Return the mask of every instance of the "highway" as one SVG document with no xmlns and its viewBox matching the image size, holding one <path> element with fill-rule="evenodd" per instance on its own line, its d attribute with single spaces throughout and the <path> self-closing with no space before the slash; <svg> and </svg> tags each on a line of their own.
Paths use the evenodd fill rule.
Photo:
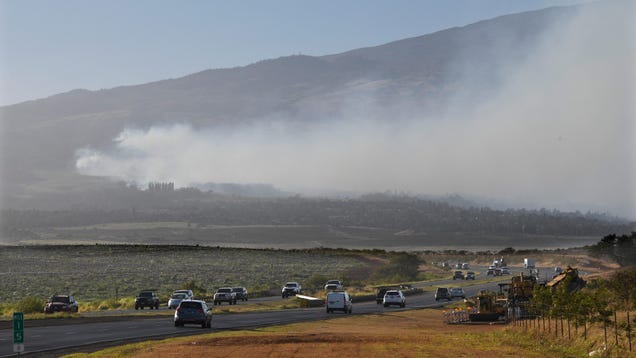
<svg viewBox="0 0 636 358">
<path fill-rule="evenodd" d="M 324 308 L 303 308 L 251 313 L 222 314 L 214 315 L 211 329 L 203 329 L 199 326 L 189 325 L 182 327 L 174 327 L 171 315 L 159 318 L 129 317 L 114 321 L 57 325 L 29 327 L 29 321 L 25 322 L 24 352 L 20 356 L 55 356 L 61 352 L 68 353 L 79 351 L 94 351 L 106 346 L 159 338 L 183 336 L 231 330 L 252 328 L 343 317 L 342 313 L 327 314 Z M 406 310 L 439 307 L 443 306 L 447 301 L 435 302 L 433 292 L 407 296 L 406 308 L 385 307 L 374 302 L 353 302 L 353 315 L 376 314 Z M 13 351 L 13 329 L 2 329 L 0 333 L 0 357 L 17 356 Z M 467 297 L 473 296 L 483 289 L 498 290 L 497 283 L 487 283 L 477 280 L 464 288 Z M 442 280 L 415 285 L 416 287 L 433 286 L 453 286 L 454 280 Z M 271 300 L 276 298 L 269 297 L 258 299 L 251 299 L 250 302 L 261 300 Z M 509 281 L 510 276 L 503 276 L 501 281 Z M 458 284 L 468 284 L 460 280 Z"/>
</svg>

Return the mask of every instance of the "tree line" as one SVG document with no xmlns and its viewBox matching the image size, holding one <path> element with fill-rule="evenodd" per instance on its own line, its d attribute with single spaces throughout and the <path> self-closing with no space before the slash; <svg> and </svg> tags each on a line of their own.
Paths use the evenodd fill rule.
<svg viewBox="0 0 636 358">
<path fill-rule="evenodd" d="M 565 212 L 544 209 L 538 210 L 515 209 L 501 210 L 475 206 L 456 206 L 442 201 L 406 196 L 379 194 L 344 199 L 322 198 L 307 198 L 298 196 L 261 198 L 203 192 L 196 189 L 182 189 L 169 192 L 150 192 L 127 187 L 114 193 L 104 192 L 104 200 L 93 199 L 62 209 L 45 210 L 39 209 L 3 209 L 0 218 L 4 233 L 33 228 L 94 225 L 106 223 L 127 222 L 179 221 L 199 225 L 307 225 L 354 226 L 384 228 L 398 231 L 409 230 L 416 232 L 465 232 L 491 234 L 524 234 L 547 235 L 597 236 L 612 232 L 627 233 L 636 230 L 636 223 L 593 213 Z"/>
</svg>

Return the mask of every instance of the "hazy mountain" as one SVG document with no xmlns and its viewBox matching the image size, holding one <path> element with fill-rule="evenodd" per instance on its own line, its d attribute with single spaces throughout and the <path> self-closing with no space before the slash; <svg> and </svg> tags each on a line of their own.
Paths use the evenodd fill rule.
<svg viewBox="0 0 636 358">
<path fill-rule="evenodd" d="M 77 149 L 88 147 L 106 149 L 113 145 L 113 140 L 126 128 L 147 129 L 153 126 L 186 123 L 194 128 L 231 127 L 282 118 L 299 126 L 341 117 L 343 112 L 359 110 L 363 112 L 371 100 L 376 114 L 389 120 L 394 117 L 396 108 L 412 112 L 416 107 L 418 115 L 448 111 L 465 88 L 471 89 L 463 100 L 465 106 L 488 97 L 507 72 L 503 70 L 521 62 L 532 53 L 547 31 L 558 31 L 563 22 L 577 13 L 579 7 L 548 9 L 504 16 L 426 35 L 325 56 L 290 56 L 266 60 L 242 67 L 206 70 L 183 77 L 144 84 L 92 91 L 79 89 L 42 99 L 1 107 L 0 114 L 2 137 L 0 148 L 2 166 L 3 204 L 10 206 L 22 197 L 41 192 L 80 190 L 98 185 L 107 185 L 107 181 L 77 175 L 75 167 Z"/>
</svg>

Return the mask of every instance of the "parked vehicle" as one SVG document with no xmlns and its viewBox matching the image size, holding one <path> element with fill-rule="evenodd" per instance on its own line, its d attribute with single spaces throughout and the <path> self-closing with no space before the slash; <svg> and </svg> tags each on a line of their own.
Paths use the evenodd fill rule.
<svg viewBox="0 0 636 358">
<path fill-rule="evenodd" d="M 212 313 L 212 309 L 208 307 L 204 301 L 198 300 L 184 300 L 179 305 L 175 311 L 174 318 L 174 323 L 175 327 L 179 327 L 185 324 L 200 324 L 202 328 L 211 328 Z"/>
<path fill-rule="evenodd" d="M 470 267 L 471 266 L 467 263 L 462 263 L 461 268 L 464 269 L 469 269 Z"/>
<path fill-rule="evenodd" d="M 390 290 L 385 293 L 383 300 L 383 303 L 384 307 L 388 307 L 390 305 L 397 305 L 401 307 L 405 307 L 405 297 L 402 292 L 403 291 L 397 290 Z"/>
<path fill-rule="evenodd" d="M 475 280 L 475 273 L 471 271 L 470 271 L 466 273 L 465 280 L 469 280 L 470 279 Z"/>
<path fill-rule="evenodd" d="M 232 290 L 232 292 L 234 292 L 236 296 L 236 300 L 247 301 L 248 299 L 248 292 L 246 288 L 244 287 L 233 287 Z"/>
<path fill-rule="evenodd" d="M 453 276 L 453 280 L 460 279 L 464 280 L 464 275 L 462 271 L 455 271 Z"/>
<path fill-rule="evenodd" d="M 352 301 L 350 295 L 345 291 L 332 291 L 327 293 L 325 304 L 327 313 L 332 313 L 335 311 L 341 311 L 351 314 L 352 312 Z"/>
<path fill-rule="evenodd" d="M 283 287 L 281 291 L 282 298 L 286 298 L 287 297 L 296 295 L 301 293 L 301 285 L 297 282 L 287 282 Z"/>
<path fill-rule="evenodd" d="M 214 293 L 213 304 L 216 305 L 221 305 L 222 302 L 227 302 L 231 305 L 236 304 L 237 301 L 236 294 L 232 289 L 231 287 L 223 287 L 218 289 L 217 289 L 215 295 Z"/>
<path fill-rule="evenodd" d="M 152 308 L 159 309 L 159 299 L 155 291 L 151 290 L 145 290 L 140 292 L 138 296 L 135 299 L 135 310 L 142 309 L 142 310 L 146 307 L 150 307 L 151 310 Z"/>
<path fill-rule="evenodd" d="M 435 298 L 436 301 L 439 301 L 441 299 L 447 299 L 448 301 L 452 300 L 450 293 L 448 289 L 449 288 L 440 287 L 436 289 Z"/>
<path fill-rule="evenodd" d="M 168 308 L 171 309 L 176 309 L 183 300 L 189 299 L 185 293 L 173 293 L 170 298 L 168 302 Z"/>
<path fill-rule="evenodd" d="M 342 290 L 343 288 L 343 282 L 339 280 L 328 280 L 325 285 L 324 288 L 326 290 Z"/>
<path fill-rule="evenodd" d="M 44 313 L 65 312 L 78 312 L 78 304 L 72 295 L 52 295 L 49 299 L 45 305 L 44 309 Z"/>
<path fill-rule="evenodd" d="M 463 289 L 461 288 L 452 288 L 448 291 L 450 292 L 451 299 L 456 297 L 465 298 L 465 294 Z"/>
</svg>

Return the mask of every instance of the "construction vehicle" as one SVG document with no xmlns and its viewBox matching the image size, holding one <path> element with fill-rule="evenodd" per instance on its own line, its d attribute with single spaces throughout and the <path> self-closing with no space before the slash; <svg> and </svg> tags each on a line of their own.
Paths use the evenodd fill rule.
<svg viewBox="0 0 636 358">
<path fill-rule="evenodd" d="M 562 284 L 567 284 L 567 292 L 573 292 L 579 290 L 585 286 L 586 282 L 579 275 L 577 269 L 572 267 L 568 266 L 565 270 L 558 274 L 550 281 L 546 283 L 546 287 L 555 288 Z"/>
<path fill-rule="evenodd" d="M 469 320 L 472 322 L 494 322 L 502 320 L 505 320 L 506 314 L 507 301 L 505 297 L 502 293 L 497 294 L 497 293 L 490 291 L 481 291 L 475 298 L 475 306 L 478 310 L 478 313 L 469 313 Z"/>
</svg>

